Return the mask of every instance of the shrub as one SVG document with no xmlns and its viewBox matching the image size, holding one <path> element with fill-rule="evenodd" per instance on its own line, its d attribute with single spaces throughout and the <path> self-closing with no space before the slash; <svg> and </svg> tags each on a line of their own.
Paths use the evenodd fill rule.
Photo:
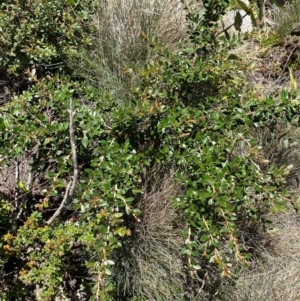
<svg viewBox="0 0 300 301">
<path fill-rule="evenodd" d="M 284 91 L 279 99 L 254 99 L 240 76 L 246 66 L 227 53 L 232 44 L 214 37 L 217 22 L 225 12 L 228 1 L 204 0 L 204 14 L 187 8 L 189 41 L 176 52 L 164 46 L 154 37 L 145 33 L 144 37 L 154 52 L 153 59 L 143 64 L 137 61 L 125 70 L 132 81 L 129 103 L 124 104 L 123 95 L 107 89 L 105 85 L 90 85 L 91 81 L 68 76 L 66 68 L 45 76 L 43 69 L 30 68 L 26 74 L 32 84 L 3 107 L 0 118 L 0 128 L 2 135 L 0 150 L 3 169 L 15 171 L 9 193 L 4 195 L 0 215 L 0 225 L 6 223 L 8 214 L 13 216 L 13 222 L 1 230 L 0 247 L 3 276 L 1 298 L 38 298 L 42 300 L 51 300 L 60 293 L 70 297 L 81 287 L 92 300 L 134 299 L 155 298 L 162 300 L 178 300 L 184 296 L 188 298 L 214 296 L 222 280 L 215 276 L 217 266 L 223 276 L 231 276 L 238 261 L 247 265 L 249 241 L 245 240 L 242 231 L 248 224 L 255 229 L 268 229 L 268 213 L 285 208 L 289 195 L 284 186 L 287 172 L 285 159 L 271 162 L 269 154 L 264 154 L 253 132 L 254 127 L 258 132 L 267 128 L 273 133 L 276 124 L 293 123 L 299 114 L 299 104 L 290 102 L 292 95 Z M 63 44 L 56 44 L 58 51 L 36 58 L 36 66 L 64 58 L 72 48 L 81 52 L 80 46 L 63 35 Z M 19 63 L 8 57 L 22 71 L 31 64 L 26 55 Z M 21 158 L 26 158 L 28 168 L 20 175 Z M 162 280 L 163 286 L 156 286 L 158 275 Z M 39 286 L 39 297 L 34 292 L 35 286 Z M 132 267 L 131 273 L 122 265 Z M 169 258 L 175 258 L 170 268 Z M 245 151 L 241 155 L 236 146 Z M 199 297 L 199 285 L 203 291 Z"/>
<path fill-rule="evenodd" d="M 23 72 L 29 68 L 33 72 L 38 72 L 43 70 L 56 69 L 66 67 L 65 63 L 67 58 L 74 56 L 77 52 L 78 46 L 83 44 L 86 45 L 90 44 L 90 39 L 86 36 L 92 29 L 89 22 L 89 15 L 95 10 L 97 1 L 77 1 L 73 0 L 67 1 L 56 0 L 47 2 L 37 0 L 20 2 L 12 1 L 6 1 L 1 4 L 1 19 L 0 23 L 1 33 L 1 38 L 0 47 L 1 55 L 0 64 L 2 72 L 5 70 L 11 73 L 17 74 Z"/>
</svg>

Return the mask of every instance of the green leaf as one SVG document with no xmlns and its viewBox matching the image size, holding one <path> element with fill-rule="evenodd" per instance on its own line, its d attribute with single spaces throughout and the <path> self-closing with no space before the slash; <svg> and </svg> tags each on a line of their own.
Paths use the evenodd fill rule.
<svg viewBox="0 0 300 301">
<path fill-rule="evenodd" d="M 243 1 L 239 0 L 236 0 L 239 6 L 248 14 L 252 13 L 251 12 L 251 10 Z"/>
<path fill-rule="evenodd" d="M 26 192 L 26 190 L 25 186 L 22 181 L 19 181 L 18 183 L 18 187 L 22 192 Z"/>
<path fill-rule="evenodd" d="M 111 260 L 106 260 L 106 263 L 109 265 L 115 265 L 115 262 Z"/>
<path fill-rule="evenodd" d="M 258 17 L 260 21 L 263 20 L 264 14 L 265 4 L 264 0 L 259 0 L 259 2 L 258 6 L 259 10 Z"/>
<path fill-rule="evenodd" d="M 224 29 L 224 33 L 227 40 L 230 41 L 231 38 L 230 35 L 226 29 Z"/>
<path fill-rule="evenodd" d="M 87 136 L 84 136 L 82 140 L 82 144 L 86 149 L 87 145 L 88 147 L 89 141 Z"/>
<path fill-rule="evenodd" d="M 96 264 L 96 262 L 91 261 L 87 261 L 86 264 L 87 267 L 90 268 L 94 268 Z"/>
<path fill-rule="evenodd" d="M 48 138 L 45 138 L 43 145 L 47 145 L 48 144 L 55 139 L 51 137 L 46 137 Z"/>
<path fill-rule="evenodd" d="M 201 236 L 200 241 L 202 242 L 206 242 L 208 238 L 208 236 L 209 235 L 205 234 Z"/>
<path fill-rule="evenodd" d="M 241 60 L 241 58 L 234 54 L 230 54 L 228 57 L 228 60 Z"/>
<path fill-rule="evenodd" d="M 255 16 L 252 10 L 251 10 L 250 14 L 251 20 L 253 27 L 257 27 L 257 24 Z"/>
<path fill-rule="evenodd" d="M 119 218 L 123 216 L 123 213 L 121 212 L 116 212 L 118 213 L 114 213 L 113 215 L 115 218 Z"/>
<path fill-rule="evenodd" d="M 194 265 L 191 267 L 195 270 L 201 270 L 201 266 L 199 265 Z"/>
<path fill-rule="evenodd" d="M 234 26 L 237 31 L 241 31 L 241 27 L 243 22 L 243 19 L 239 11 L 238 10 L 235 16 Z"/>
<path fill-rule="evenodd" d="M 94 243 L 95 248 L 101 248 L 105 245 L 104 244 L 103 240 L 97 239 Z"/>
</svg>

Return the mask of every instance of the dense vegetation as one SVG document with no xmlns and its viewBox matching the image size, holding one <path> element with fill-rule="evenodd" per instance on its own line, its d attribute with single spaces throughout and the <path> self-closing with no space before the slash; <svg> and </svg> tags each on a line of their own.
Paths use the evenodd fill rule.
<svg viewBox="0 0 300 301">
<path fill-rule="evenodd" d="M 109 34 L 107 20 L 100 22 L 109 12 L 107 1 L 71 0 L 28 0 L 0 2 L 0 65 L 0 88 L 3 98 L 0 114 L 1 145 L 0 226 L 0 300 L 52 300 L 59 297 L 74 300 L 216 300 L 227 296 L 216 295 L 221 283 L 237 276 L 239 269 L 257 255 L 256 248 L 264 240 L 259 238 L 272 229 L 269 214 L 288 208 L 299 208 L 289 184 L 297 179 L 297 130 L 300 107 L 295 100 L 295 89 L 262 97 L 259 92 L 246 82 L 246 74 L 251 66 L 229 51 L 241 43 L 240 39 L 230 37 L 226 30 L 223 35 L 216 34 L 217 25 L 230 2 L 207 0 L 182 7 L 186 15 L 185 34 L 173 40 L 163 41 L 164 34 L 154 35 L 156 27 L 146 26 L 160 21 L 141 14 L 137 37 L 124 48 L 127 40 L 120 40 L 114 31 Z M 254 20 L 259 20 L 252 9 L 240 4 Z"/>
</svg>

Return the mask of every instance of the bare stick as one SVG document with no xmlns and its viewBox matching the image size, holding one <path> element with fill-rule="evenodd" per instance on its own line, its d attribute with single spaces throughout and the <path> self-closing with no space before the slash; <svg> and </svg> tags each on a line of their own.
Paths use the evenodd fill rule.
<svg viewBox="0 0 300 301">
<path fill-rule="evenodd" d="M 72 153 L 73 165 L 73 179 L 71 180 L 66 188 L 65 194 L 63 200 L 58 208 L 53 215 L 46 223 L 46 224 L 51 225 L 55 218 L 60 215 L 61 212 L 65 206 L 67 202 L 71 199 L 74 194 L 78 177 L 78 165 L 76 149 L 74 130 L 74 123 L 73 119 L 74 115 L 73 108 L 73 100 L 74 99 L 70 98 L 70 119 L 69 130 L 71 149 Z"/>
<path fill-rule="evenodd" d="M 74 130 L 74 123 L 73 118 L 75 113 L 73 111 L 73 100 L 71 97 L 70 102 L 70 127 L 69 131 L 70 135 L 70 141 L 72 154 L 73 164 L 73 176 L 72 185 L 70 190 L 69 197 L 72 197 L 74 194 L 77 182 L 78 176 L 78 165 L 76 148 Z"/>
<path fill-rule="evenodd" d="M 66 190 L 63 200 L 60 205 L 58 209 L 57 209 L 53 215 L 46 223 L 46 224 L 51 225 L 52 223 L 55 219 L 61 212 L 67 202 L 69 198 L 69 193 L 70 187 L 72 183 L 72 181 L 70 181 L 66 189 Z"/>
</svg>

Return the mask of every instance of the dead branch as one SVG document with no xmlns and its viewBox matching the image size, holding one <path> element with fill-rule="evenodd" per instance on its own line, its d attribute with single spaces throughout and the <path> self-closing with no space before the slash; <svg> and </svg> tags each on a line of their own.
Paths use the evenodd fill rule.
<svg viewBox="0 0 300 301">
<path fill-rule="evenodd" d="M 72 197 L 73 197 L 75 190 L 78 177 L 78 165 L 76 148 L 74 130 L 74 123 L 73 119 L 75 112 L 74 114 L 73 107 L 73 100 L 74 99 L 70 98 L 70 119 L 69 130 L 71 149 L 72 153 L 73 169 L 73 179 L 71 180 L 66 188 L 65 195 L 60 205 L 53 215 L 46 223 L 46 224 L 51 225 L 54 220 L 58 217 L 65 206 Z"/>
</svg>

